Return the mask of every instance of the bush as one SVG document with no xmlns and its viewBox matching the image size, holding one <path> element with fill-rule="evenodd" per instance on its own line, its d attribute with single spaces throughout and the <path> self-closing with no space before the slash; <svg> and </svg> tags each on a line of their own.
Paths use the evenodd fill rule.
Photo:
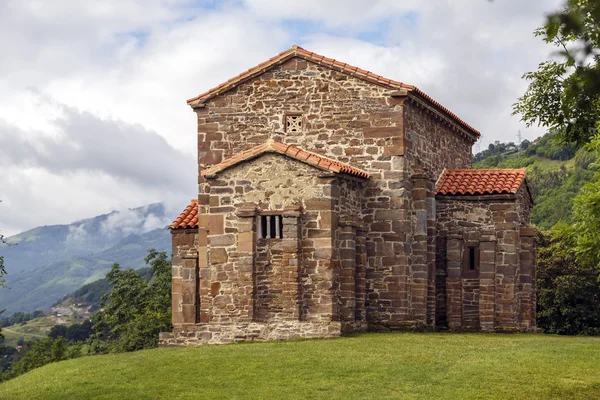
<svg viewBox="0 0 600 400">
<path fill-rule="evenodd" d="M 548 333 L 568 335 L 600 335 L 600 276 L 598 268 L 592 264 L 586 264 L 579 261 L 576 253 L 576 239 L 571 226 L 564 223 L 559 223 L 547 234 L 538 234 L 537 292 L 537 326 Z"/>
</svg>

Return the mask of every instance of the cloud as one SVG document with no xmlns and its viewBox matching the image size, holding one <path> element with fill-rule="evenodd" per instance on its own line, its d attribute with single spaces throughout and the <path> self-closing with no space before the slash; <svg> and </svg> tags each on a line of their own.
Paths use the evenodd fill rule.
<svg viewBox="0 0 600 400">
<path fill-rule="evenodd" d="M 25 130 L 0 120 L 0 168 L 6 178 L 0 181 L 0 192 L 4 200 L 0 209 L 3 233 L 13 233 L 21 227 L 31 227 L 44 224 L 65 223 L 118 209 L 160 201 L 167 201 L 170 217 L 143 218 L 132 216 L 139 219 L 134 228 L 144 231 L 167 225 L 171 216 L 176 214 L 194 194 L 196 187 L 196 161 L 193 155 L 178 150 L 169 145 L 163 137 L 138 125 L 133 125 L 117 120 L 99 118 L 87 112 L 80 112 L 70 107 L 54 103 L 62 111 L 49 123 L 56 126 L 57 135 Z M 86 235 L 84 230 L 72 231 L 73 240 Z M 38 101 L 51 102 L 49 98 L 39 97 Z M 125 218 L 132 213 L 122 212 L 118 215 Z"/>
<path fill-rule="evenodd" d="M 101 119 L 87 112 L 81 112 L 61 104 L 61 115 L 56 117 L 53 122 L 60 136 L 50 136 L 27 132 L 0 120 L 0 166 L 16 166 L 26 168 L 42 168 L 50 173 L 67 176 L 72 173 L 86 171 L 93 174 L 105 174 L 128 183 L 145 186 L 175 190 L 193 181 L 195 159 L 191 155 L 183 153 L 171 147 L 163 137 L 138 125 L 131 125 L 117 120 Z"/>
<path fill-rule="evenodd" d="M 100 232 L 105 235 L 110 236 L 119 236 L 123 237 L 132 234 L 139 234 L 148 232 L 156 229 L 165 228 L 173 221 L 171 217 L 147 211 L 147 207 L 140 207 L 142 208 L 120 210 L 112 213 L 100 224 Z"/>
<path fill-rule="evenodd" d="M 543 22 L 544 14 L 558 8 L 562 0 L 524 2 L 520 0 L 490 1 L 479 0 L 425 1 L 372 0 L 366 6 L 363 0 L 310 0 L 300 1 L 254 0 L 199 1 L 191 0 L 110 0 L 95 2 L 0 1 L 0 53 L 7 55 L 0 64 L 0 200 L 0 228 L 5 234 L 45 224 L 60 223 L 165 200 L 174 217 L 196 193 L 196 117 L 184 101 L 263 61 L 295 43 L 325 55 L 419 87 L 483 132 L 482 147 L 495 140 L 514 141 L 519 130 L 529 140 L 543 133 L 541 129 L 528 129 L 511 113 L 511 104 L 525 91 L 526 83 L 519 77 L 534 68 L 552 52 L 531 32 Z"/>
</svg>

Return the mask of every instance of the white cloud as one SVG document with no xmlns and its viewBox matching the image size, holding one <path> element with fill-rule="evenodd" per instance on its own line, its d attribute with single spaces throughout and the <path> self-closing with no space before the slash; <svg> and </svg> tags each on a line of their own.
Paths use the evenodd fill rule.
<svg viewBox="0 0 600 400">
<path fill-rule="evenodd" d="M 408 1 L 384 0 L 350 0 L 328 1 L 231 0 L 223 2 L 183 0 L 110 0 L 99 2 L 11 0 L 0 2 L 0 53 L 7 55 L 0 64 L 0 141 L 4 147 L 0 185 L 0 228 L 6 234 L 43 224 L 64 223 L 106 212 L 166 200 L 175 216 L 196 192 L 194 159 L 196 154 L 195 116 L 184 101 L 259 63 L 295 43 L 323 54 L 420 87 L 484 133 L 482 146 L 495 140 L 514 140 L 519 129 L 530 140 L 543 132 L 538 129 L 527 129 L 511 113 L 511 105 L 527 86 L 519 77 L 549 55 L 551 50 L 531 33 L 543 21 L 544 13 L 557 9 L 561 0 L 531 2 L 470 0 Z"/>
</svg>

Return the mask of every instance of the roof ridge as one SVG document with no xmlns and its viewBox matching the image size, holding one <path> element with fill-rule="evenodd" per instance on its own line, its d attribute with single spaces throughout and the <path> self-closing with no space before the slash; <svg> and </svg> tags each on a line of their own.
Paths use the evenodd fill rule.
<svg viewBox="0 0 600 400">
<path fill-rule="evenodd" d="M 235 76 L 199 95 L 187 100 L 188 105 L 195 105 L 207 101 L 213 97 L 238 85 L 269 68 L 290 58 L 298 56 L 312 62 L 325 65 L 364 80 L 393 89 L 405 89 L 419 96 L 439 109 L 446 114 L 457 123 L 465 128 L 477 137 L 481 136 L 480 132 L 474 128 L 455 114 L 415 86 L 398 81 L 393 80 L 363 69 L 318 54 L 305 49 L 297 45 L 292 45 L 292 47 L 283 51 L 263 62 Z"/>
</svg>

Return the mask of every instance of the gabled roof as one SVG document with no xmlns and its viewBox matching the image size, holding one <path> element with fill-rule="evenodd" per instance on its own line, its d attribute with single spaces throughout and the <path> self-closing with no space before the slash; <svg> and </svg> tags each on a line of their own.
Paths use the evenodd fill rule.
<svg viewBox="0 0 600 400">
<path fill-rule="evenodd" d="M 526 174 L 526 169 L 444 169 L 436 184 L 435 190 L 437 195 L 474 195 L 503 194 L 516 193 L 524 182 Z"/>
<path fill-rule="evenodd" d="M 259 64 L 213 88 L 193 98 L 187 100 L 187 103 L 192 106 L 202 104 L 220 94 L 235 87 L 240 84 L 261 74 L 271 67 L 283 63 L 291 58 L 298 57 L 314 63 L 319 64 L 369 82 L 395 90 L 405 90 L 420 97 L 430 104 L 444 113 L 460 125 L 465 128 L 477 137 L 480 137 L 480 132 L 468 124 L 442 105 L 413 85 L 409 85 L 402 82 L 389 79 L 371 72 L 306 50 L 298 46 L 294 45 L 289 49 L 284 51 L 264 62 Z"/>
<path fill-rule="evenodd" d="M 265 143 L 254 147 L 246 151 L 231 157 L 202 171 L 200 176 L 211 176 L 240 163 L 257 157 L 265 153 L 277 153 L 321 169 L 335 173 L 352 175 L 362 178 L 369 178 L 370 174 L 354 167 L 299 148 L 294 146 L 270 139 Z"/>
<path fill-rule="evenodd" d="M 198 228 L 198 199 L 192 199 L 190 203 L 168 228 L 173 229 L 187 229 Z"/>
</svg>

